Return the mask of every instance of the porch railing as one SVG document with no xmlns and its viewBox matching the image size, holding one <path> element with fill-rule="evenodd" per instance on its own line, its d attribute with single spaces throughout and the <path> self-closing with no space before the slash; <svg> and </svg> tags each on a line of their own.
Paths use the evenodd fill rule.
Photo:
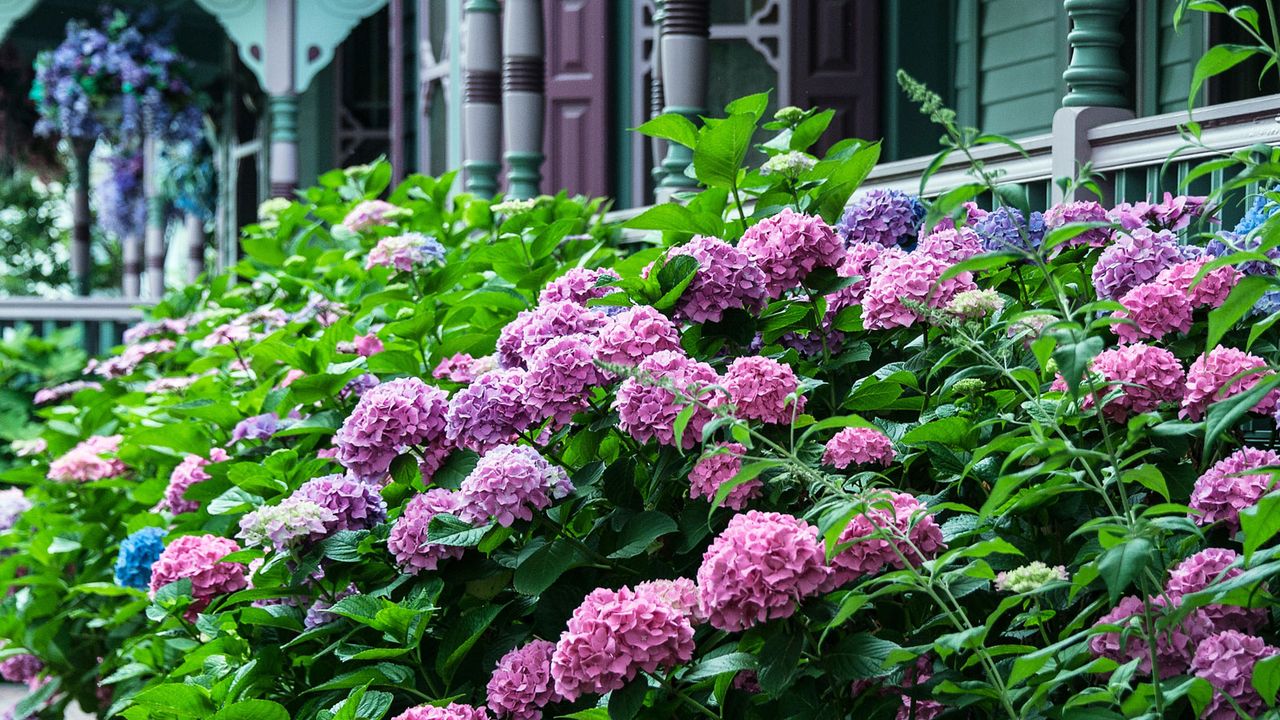
<svg viewBox="0 0 1280 720">
<path fill-rule="evenodd" d="M 81 344 L 90 355 L 101 354 L 120 343 L 123 331 L 141 320 L 146 302 L 135 299 L 100 298 L 51 299 L 35 297 L 0 297 L 0 329 L 27 326 L 37 335 L 48 336 L 63 328 L 79 328 Z"/>
</svg>

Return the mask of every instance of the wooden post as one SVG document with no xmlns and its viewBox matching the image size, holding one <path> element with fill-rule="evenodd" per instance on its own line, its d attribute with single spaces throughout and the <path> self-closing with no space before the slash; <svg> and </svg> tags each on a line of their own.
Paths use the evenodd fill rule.
<svg viewBox="0 0 1280 720">
<path fill-rule="evenodd" d="M 185 217 L 185 228 L 187 251 L 186 279 L 187 283 L 194 283 L 203 274 L 205 267 L 205 251 L 206 237 L 204 219 L 193 213 L 187 213 Z"/>
<path fill-rule="evenodd" d="M 1072 26 L 1068 36 L 1071 49 L 1070 63 L 1063 75 L 1069 89 L 1063 100 L 1063 107 L 1103 106 L 1116 107 L 1129 107 L 1124 90 L 1128 75 L 1123 66 L 1120 49 L 1125 38 L 1118 25 L 1129 8 L 1130 0 L 1065 0 L 1064 5 Z"/>
<path fill-rule="evenodd" d="M 298 141 L 297 132 L 298 98 L 295 86 L 295 58 L 296 10 L 294 0 L 266 0 L 267 36 L 272 39 L 265 47 L 266 58 L 265 69 L 268 113 L 270 121 L 270 143 L 269 170 L 270 192 L 273 197 L 290 197 L 298 184 Z"/>
<path fill-rule="evenodd" d="M 141 288 L 142 254 L 143 238 L 135 233 L 130 233 L 121 239 L 122 261 L 122 291 L 124 297 L 133 298 L 139 297 Z"/>
<path fill-rule="evenodd" d="M 158 145 L 153 128 L 148 120 L 143 143 L 143 163 L 142 176 L 144 196 L 146 205 L 146 226 L 144 234 L 144 249 L 148 297 L 158 299 L 163 296 L 165 287 L 164 269 L 165 261 L 165 213 L 164 200 L 159 191 L 157 174 L 158 160 Z"/>
<path fill-rule="evenodd" d="M 73 216 L 73 229 L 70 258 L 73 289 L 77 295 L 86 296 L 90 294 L 92 283 L 91 236 L 90 183 L 90 160 L 95 141 L 91 139 L 77 139 L 72 141 L 75 164 L 75 181 L 72 206 Z"/>
<path fill-rule="evenodd" d="M 503 127 L 507 150 L 504 156 L 508 165 L 507 196 L 518 199 L 532 198 L 540 194 L 541 168 L 544 158 L 542 150 L 545 110 L 545 77 L 543 12 L 541 0 L 506 0 L 503 23 L 503 75 L 502 79 Z"/>
<path fill-rule="evenodd" d="M 654 31 L 650 84 L 650 118 L 656 117 L 662 114 L 664 105 L 662 65 L 662 26 L 665 15 L 665 0 L 655 0 L 655 9 L 653 17 Z M 667 151 L 667 143 L 657 138 L 649 138 L 652 156 L 651 161 L 653 166 L 651 172 L 655 188 L 660 186 L 665 176 L 662 161 Z"/>
<path fill-rule="evenodd" d="M 464 132 L 464 168 L 466 172 L 466 190 L 480 197 L 492 197 L 498 190 L 501 144 L 501 50 L 499 20 L 500 7 L 497 0 L 467 0 L 464 9 L 465 37 L 463 126 Z"/>
<path fill-rule="evenodd" d="M 696 123 L 699 115 L 705 112 L 707 89 L 710 13 L 710 0 L 666 0 L 661 33 L 661 59 L 666 113 L 680 113 Z M 665 202 L 674 192 L 696 188 L 696 182 L 684 174 L 692 161 L 692 151 L 677 143 L 669 143 L 663 165 L 665 174 L 658 189 L 658 200 Z"/>
<path fill-rule="evenodd" d="M 407 159 L 405 143 L 405 77 L 404 0 L 389 0 L 388 6 L 389 20 L 389 94 L 391 110 L 389 126 L 390 142 L 390 160 L 392 167 L 392 182 L 397 185 L 404 177 L 407 170 Z"/>
</svg>

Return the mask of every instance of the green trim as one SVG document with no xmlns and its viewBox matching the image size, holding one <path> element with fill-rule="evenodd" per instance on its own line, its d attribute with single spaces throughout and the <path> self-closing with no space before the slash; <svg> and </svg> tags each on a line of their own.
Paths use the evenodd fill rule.
<svg viewBox="0 0 1280 720">
<path fill-rule="evenodd" d="M 1068 36 L 1072 52 L 1070 64 L 1063 77 L 1070 87 L 1062 102 L 1064 107 L 1096 106 L 1127 107 L 1128 103 L 1124 90 L 1128 78 L 1118 50 L 1125 38 L 1119 29 L 1120 20 L 1128 9 L 1129 0 L 1066 0 L 1064 4 L 1072 22 L 1072 28 Z"/>
<path fill-rule="evenodd" d="M 610 71 L 609 85 L 614 91 L 611 95 L 612 128 L 618 133 L 613 142 L 611 167 L 612 183 L 618 208 L 629 208 L 642 202 L 642 198 L 633 198 L 636 190 L 633 186 L 631 173 L 633 165 L 633 138 L 629 129 L 633 123 L 630 113 L 633 97 L 632 79 L 634 68 L 632 61 L 632 48 L 633 28 L 630 19 L 633 8 L 633 0 L 619 0 L 610 5 L 611 12 L 610 21 L 614 39 L 612 43 L 613 55 Z"/>
<path fill-rule="evenodd" d="M 507 176 L 507 197 L 521 200 L 536 197 L 540 194 L 541 166 L 546 158 L 542 152 L 510 151 L 504 155 L 509 168 Z"/>
<path fill-rule="evenodd" d="M 298 114 L 299 100 L 297 94 L 285 94 L 271 95 L 268 99 L 268 110 L 270 121 L 270 141 L 275 142 L 281 142 L 296 143 L 298 139 Z"/>
<path fill-rule="evenodd" d="M 498 191 L 498 175 L 502 165 L 497 162 L 471 160 L 462 164 L 466 174 L 466 191 L 477 196 L 491 199 Z"/>
<path fill-rule="evenodd" d="M 166 206 L 165 201 L 163 196 L 158 193 L 156 195 L 147 199 L 147 204 L 146 225 L 150 228 L 158 228 L 163 229 L 165 226 Z"/>
<path fill-rule="evenodd" d="M 467 0 L 463 7 L 464 12 L 481 12 L 498 13 L 501 9 L 499 2 L 496 0 Z"/>
</svg>

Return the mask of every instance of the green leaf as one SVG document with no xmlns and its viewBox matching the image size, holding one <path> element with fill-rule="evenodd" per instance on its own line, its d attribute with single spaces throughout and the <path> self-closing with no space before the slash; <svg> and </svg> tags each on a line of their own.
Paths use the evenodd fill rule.
<svg viewBox="0 0 1280 720">
<path fill-rule="evenodd" d="M 725 106 L 725 113 L 730 116 L 744 114 L 751 116 L 754 122 L 758 122 L 767 108 L 770 92 L 765 91 L 736 98 Z"/>
<path fill-rule="evenodd" d="M 805 119 L 796 127 L 791 136 L 789 146 L 791 150 L 804 151 L 814 144 L 828 128 L 835 114 L 834 109 L 829 109 Z"/>
<path fill-rule="evenodd" d="M 1162 472 L 1153 464 L 1144 464 L 1126 471 L 1122 475 L 1123 482 L 1136 482 L 1162 496 L 1166 502 L 1170 500 L 1170 495 L 1167 483 Z"/>
<path fill-rule="evenodd" d="M 205 718 L 213 713 L 213 705 L 206 690 L 200 687 L 188 684 L 167 683 L 145 689 L 133 698 L 133 705 L 147 709 L 150 714 L 159 716 L 172 715 L 182 718 Z"/>
<path fill-rule="evenodd" d="M 620 548 L 609 555 L 611 559 L 631 558 L 645 551 L 658 537 L 678 530 L 678 524 L 666 514 L 656 511 L 646 511 L 629 518 L 619 538 Z"/>
<path fill-rule="evenodd" d="M 441 651 L 436 654 L 436 670 L 447 682 L 451 680 L 458 665 L 497 617 L 505 605 L 487 605 L 461 613 L 458 619 L 448 627 L 440 643 Z"/>
<path fill-rule="evenodd" d="M 1116 602 L 1139 574 L 1158 558 L 1158 550 L 1150 540 L 1142 537 L 1128 539 L 1103 552 L 1097 562 L 1098 571 L 1107 586 L 1112 602 Z"/>
<path fill-rule="evenodd" d="M 758 680 L 763 691 L 775 696 L 779 695 L 789 687 L 795 676 L 805 643 L 804 634 L 785 626 L 780 626 L 774 634 L 766 641 L 760 653 L 761 663 L 758 673 Z"/>
<path fill-rule="evenodd" d="M 718 216 L 708 213 L 697 213 L 679 204 L 669 203 L 654 206 L 625 222 L 622 227 L 631 229 L 686 233 L 695 235 L 699 234 L 717 237 L 723 233 L 723 223 Z"/>
<path fill-rule="evenodd" d="M 1254 665 L 1252 677 L 1252 684 L 1264 700 L 1268 707 L 1274 707 L 1278 690 L 1280 690 L 1280 655 L 1274 655 L 1258 660 Z"/>
<path fill-rule="evenodd" d="M 1077 393 L 1081 381 L 1090 363 L 1103 349 L 1105 343 L 1101 337 L 1087 336 L 1078 340 L 1079 333 L 1067 330 L 1053 332 L 1058 344 L 1052 355 L 1065 381 L 1072 393 Z"/>
<path fill-rule="evenodd" d="M 1258 52 L 1256 48 L 1244 46 L 1223 44 L 1211 47 L 1198 61 L 1194 70 L 1188 100 L 1188 109 L 1193 106 L 1200 89 L 1205 80 L 1213 76 L 1223 73 L 1236 65 L 1248 59 Z"/>
<path fill-rule="evenodd" d="M 438 544 L 455 547 L 473 547 L 478 545 L 492 525 L 487 525 L 476 527 L 450 514 L 441 513 L 433 516 L 428 527 L 428 541 Z"/>
<path fill-rule="evenodd" d="M 1263 497 L 1255 504 L 1242 510 L 1239 515 L 1244 538 L 1244 554 L 1246 563 L 1250 561 L 1255 551 L 1275 536 L 1280 530 L 1280 495 L 1272 493 Z"/>
<path fill-rule="evenodd" d="M 1215 348 L 1225 333 L 1229 330 L 1252 309 L 1257 301 L 1271 287 L 1268 278 L 1257 276 L 1246 276 L 1233 288 L 1225 302 L 1219 307 L 1211 311 L 1208 316 L 1208 330 L 1205 349 L 1209 351 Z"/>
<path fill-rule="evenodd" d="M 1253 387 L 1247 391 L 1213 403 L 1209 406 L 1205 420 L 1205 435 L 1202 456 L 1202 460 L 1207 463 L 1219 438 L 1223 437 L 1233 429 L 1240 417 L 1254 408 L 1267 394 L 1280 385 L 1280 374 L 1272 374 L 1260 378 Z"/>
<path fill-rule="evenodd" d="M 649 690 L 647 678 L 642 675 L 628 683 L 623 687 L 609 693 L 608 702 L 608 719 L 613 720 L 631 720 L 637 716 L 643 708 Z"/>
<path fill-rule="evenodd" d="M 652 137 L 668 140 L 692 149 L 696 146 L 698 138 L 698 130 L 694 123 L 682 115 L 675 113 L 666 113 L 650 120 L 633 129 L 635 132 Z"/>
<path fill-rule="evenodd" d="M 732 652 L 703 660 L 694 665 L 682 679 L 687 682 L 694 682 L 727 673 L 734 673 L 744 670 L 755 670 L 758 664 L 756 656 L 746 652 Z"/>
<path fill-rule="evenodd" d="M 756 128 L 756 121 L 750 114 L 738 114 L 725 119 L 713 125 L 704 126 L 699 134 L 699 139 L 694 150 L 693 166 L 697 179 L 709 187 L 730 188 L 736 186 L 738 176 Z"/>
<path fill-rule="evenodd" d="M 541 547 L 524 560 L 517 568 L 514 575 L 514 586 L 517 592 L 531 596 L 539 595 L 552 586 L 566 571 L 586 563 L 587 559 L 584 552 L 575 544 L 563 539 L 557 539 Z"/>
<path fill-rule="evenodd" d="M 212 716 L 212 720 L 291 720 L 287 710 L 281 705 L 275 702 L 254 699 L 238 702 L 225 706 Z"/>
<path fill-rule="evenodd" d="M 972 427 L 970 422 L 964 418 L 956 416 L 932 421 L 913 429 L 905 434 L 902 439 L 902 444 L 918 446 L 928 442 L 934 442 L 949 446 L 965 445 Z"/>
</svg>

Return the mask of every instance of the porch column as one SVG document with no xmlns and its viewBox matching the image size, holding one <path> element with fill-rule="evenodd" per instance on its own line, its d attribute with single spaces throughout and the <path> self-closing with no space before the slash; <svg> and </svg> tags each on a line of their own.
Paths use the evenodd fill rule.
<svg viewBox="0 0 1280 720">
<path fill-rule="evenodd" d="M 297 131 L 298 97 L 295 85 L 296 8 L 293 0 L 266 0 L 267 41 L 265 48 L 265 85 L 270 128 L 269 135 L 270 146 L 269 169 L 270 194 L 274 197 L 291 197 L 298 184 L 298 146 Z"/>
<path fill-rule="evenodd" d="M 187 250 L 186 279 L 187 283 L 194 283 L 203 273 L 205 269 L 205 253 L 206 237 L 204 220 L 199 216 L 193 213 L 187 213 L 185 217 L 185 230 Z"/>
<path fill-rule="evenodd" d="M 123 296 L 127 298 L 138 298 L 141 291 L 141 274 L 143 265 L 142 250 L 144 239 L 133 232 L 121 238 L 122 264 L 122 288 Z"/>
<path fill-rule="evenodd" d="M 661 40 L 666 0 L 655 0 L 655 9 L 653 17 L 654 33 L 652 59 L 650 75 L 649 117 L 653 118 L 662 114 L 664 105 L 662 63 L 662 44 Z M 655 187 L 660 186 L 666 174 L 662 162 L 667 150 L 666 142 L 658 138 L 649 138 L 652 156 L 652 168 L 651 173 Z"/>
<path fill-rule="evenodd" d="M 74 292 L 81 296 L 89 296 L 92 285 L 91 236 L 90 183 L 90 160 L 95 141 L 91 139 L 73 139 L 72 144 L 75 162 L 75 182 L 73 194 L 73 230 L 71 244 L 70 260 Z"/>
<path fill-rule="evenodd" d="M 661 68 L 665 101 L 665 112 L 682 114 L 696 124 L 698 116 L 706 111 L 710 13 L 710 0 L 666 0 L 661 33 Z M 658 188 L 658 201 L 665 201 L 678 191 L 696 188 L 698 183 L 684 174 L 692 161 L 692 151 L 676 143 L 668 143 L 667 155 L 663 161 L 664 176 Z"/>
<path fill-rule="evenodd" d="M 1131 4 L 1130 0 L 1065 0 L 1063 4 L 1072 25 L 1067 38 L 1070 48 L 1070 63 L 1063 75 L 1068 91 L 1053 119 L 1052 174 L 1054 178 L 1074 178 L 1081 167 L 1091 159 L 1092 149 L 1087 136 L 1089 131 L 1100 125 L 1134 118 L 1132 105 L 1125 92 L 1128 76 L 1121 57 L 1121 48 L 1125 38 L 1119 26 Z M 1066 195 L 1057 184 L 1052 183 L 1052 200 L 1057 202 L 1085 199 L 1093 194 L 1078 190 Z M 1105 204 L 1111 201 L 1111 184 L 1104 179 L 1100 184 Z"/>
<path fill-rule="evenodd" d="M 544 159 L 542 148 L 545 111 L 545 76 L 543 11 L 541 0 L 506 0 L 503 24 L 503 72 L 502 83 L 503 125 L 507 151 L 504 156 L 508 165 L 507 196 L 518 199 L 532 198 L 540 193 L 541 169 Z"/>
<path fill-rule="evenodd" d="M 464 9 L 465 36 L 463 117 L 465 186 L 467 191 L 481 197 L 491 197 L 497 192 L 500 163 L 502 121 L 501 116 L 501 51 L 499 21 L 500 6 L 496 0 L 467 0 Z"/>
<path fill-rule="evenodd" d="M 392 167 L 392 185 L 398 185 L 406 175 L 408 162 L 405 141 L 406 112 L 405 107 L 405 73 L 404 0 L 390 0 L 388 4 L 389 22 L 389 91 L 391 114 L 389 123 L 390 145 L 390 160 Z"/>
<path fill-rule="evenodd" d="M 165 287 L 164 269 L 165 259 L 165 205 L 158 187 L 159 182 L 156 170 L 158 166 L 158 145 L 153 128 L 147 127 L 143 142 L 143 166 L 142 173 L 143 189 L 146 206 L 146 225 L 144 235 L 144 246 L 147 287 L 147 293 L 150 298 L 157 299 L 163 296 Z"/>
</svg>

